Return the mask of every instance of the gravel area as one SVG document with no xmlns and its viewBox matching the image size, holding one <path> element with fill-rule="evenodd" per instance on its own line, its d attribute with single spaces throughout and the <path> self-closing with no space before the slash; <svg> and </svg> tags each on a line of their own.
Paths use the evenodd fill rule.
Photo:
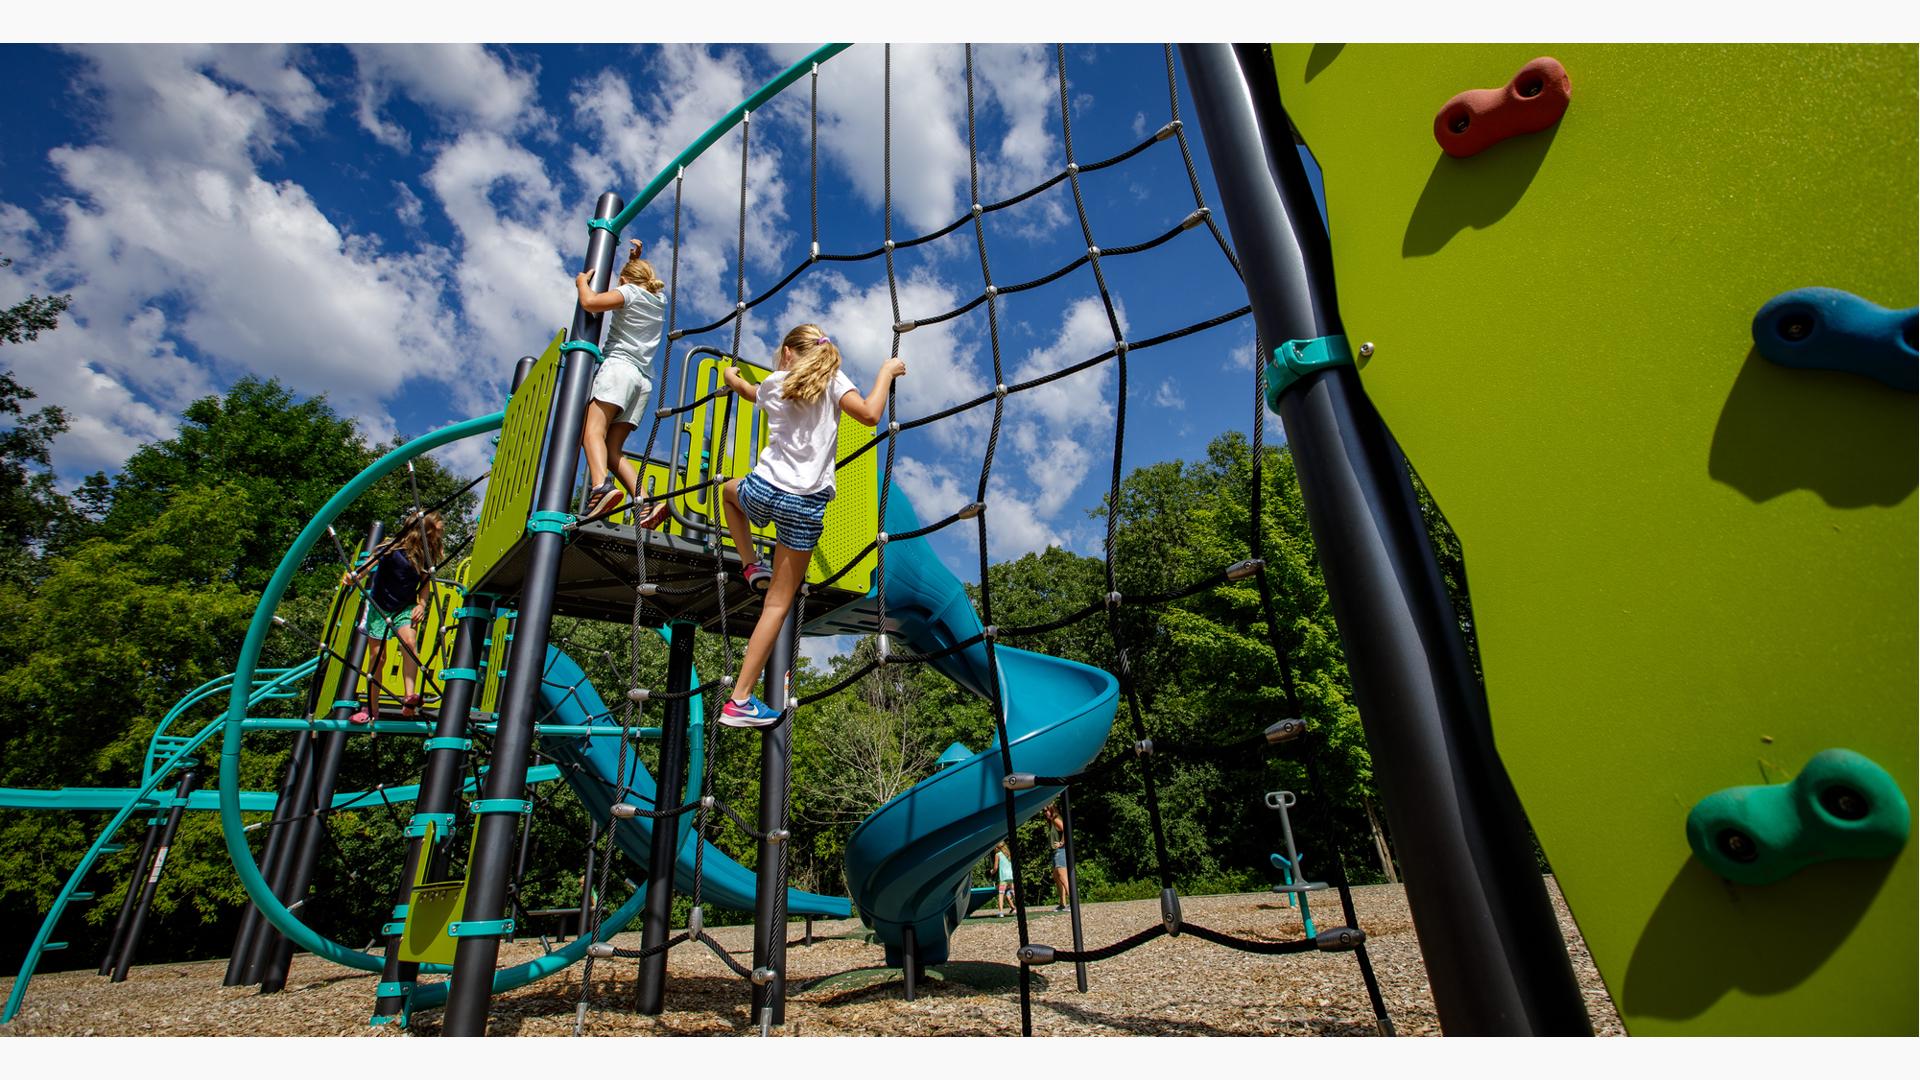
<svg viewBox="0 0 1920 1080">
<path fill-rule="evenodd" d="M 1088 967 L 1089 991 L 1078 993 L 1071 964 L 1036 967 L 1032 1010 L 1034 1034 L 1054 1036 L 1193 1035 L 1373 1035 L 1376 1026 L 1353 955 L 1309 953 L 1274 957 L 1238 952 L 1184 936 L 1160 939 Z M 368 1025 L 378 975 L 344 969 L 303 954 L 296 957 L 283 993 L 220 986 L 225 961 L 141 966 L 117 986 L 87 970 L 36 976 L 21 1014 L 0 1035 L 219 1035 L 404 1036 L 400 1029 Z M 1021 1025 L 1014 918 L 990 915 L 963 924 L 953 939 L 952 962 L 907 1002 L 897 973 L 881 968 L 881 948 L 866 943 L 858 921 L 815 922 L 816 944 L 789 949 L 789 998 L 783 1035 L 1018 1035 Z M 629 960 L 595 962 L 588 1035 L 751 1034 L 748 985 L 696 942 L 671 953 L 666 1013 L 656 1018 L 633 1014 L 637 962 Z M 1357 887 L 1353 896 L 1386 1004 L 1399 1035 L 1439 1035 L 1432 998 L 1400 886 Z M 495 1000 L 492 1034 L 569 1036 L 580 994 L 581 964 Z M 1239 937 L 1285 941 L 1301 935 L 1300 915 L 1275 893 L 1182 898 L 1184 920 Z M 1621 1035 L 1624 1029 L 1558 892 L 1548 883 L 1597 1034 Z M 1157 900 L 1086 905 L 1083 936 L 1089 948 L 1107 944 L 1159 922 Z M 1031 940 L 1064 948 L 1072 944 L 1068 918 L 1047 908 L 1030 911 Z M 751 927 L 712 930 L 712 934 L 745 963 L 751 953 Z M 1337 924 L 1338 898 L 1330 892 L 1313 897 L 1318 927 Z M 502 949 L 503 965 L 539 955 L 538 941 L 510 943 Z M 440 1013 L 433 1009 L 413 1018 L 419 1033 L 436 1032 Z M 619 936 L 617 944 L 638 947 L 636 933 Z"/>
</svg>

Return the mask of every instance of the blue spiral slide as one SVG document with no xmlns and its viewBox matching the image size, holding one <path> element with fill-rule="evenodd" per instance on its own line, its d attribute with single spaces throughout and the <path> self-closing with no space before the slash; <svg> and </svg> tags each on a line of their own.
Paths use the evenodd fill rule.
<svg viewBox="0 0 1920 1080">
<path fill-rule="evenodd" d="M 910 928 L 921 965 L 942 964 L 948 957 L 951 932 L 967 914 L 972 870 L 1006 834 L 1004 768 L 997 739 L 984 750 L 945 768 L 880 807 L 850 836 L 846 856 L 847 879 L 854 904 L 886 949 L 888 965 L 900 966 Z M 1014 771 L 1061 777 L 1081 771 L 1099 755 L 1117 712 L 1118 683 L 1110 673 L 1076 662 L 998 645 L 994 651 Z M 949 572 L 923 538 L 888 543 L 886 554 L 887 627 L 920 652 L 931 652 L 981 634 L 983 628 L 961 582 Z M 991 681 L 986 646 L 978 644 L 932 663 L 942 674 L 975 694 L 990 698 Z M 893 536 L 920 528 L 911 503 L 896 485 L 888 494 L 886 529 Z M 1028 820 L 1062 792 L 1059 787 L 1036 787 L 1016 793 L 1016 817 Z"/>
</svg>

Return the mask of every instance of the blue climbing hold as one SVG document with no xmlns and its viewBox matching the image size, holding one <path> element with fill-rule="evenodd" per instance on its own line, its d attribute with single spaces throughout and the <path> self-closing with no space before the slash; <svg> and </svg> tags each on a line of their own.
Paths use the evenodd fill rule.
<svg viewBox="0 0 1920 1080">
<path fill-rule="evenodd" d="M 1916 354 L 1916 323 L 1920 308 L 1887 309 L 1844 290 L 1811 286 L 1782 293 L 1761 306 L 1754 319 L 1751 332 L 1759 353 L 1770 361 L 1784 366 L 1845 372 L 1872 378 L 1898 390 L 1915 391 L 1920 374 L 1920 354 Z"/>
</svg>

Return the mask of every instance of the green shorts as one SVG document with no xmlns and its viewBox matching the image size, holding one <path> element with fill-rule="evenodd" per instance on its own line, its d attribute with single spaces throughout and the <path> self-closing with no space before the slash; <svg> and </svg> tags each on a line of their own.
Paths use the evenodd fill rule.
<svg viewBox="0 0 1920 1080">
<path fill-rule="evenodd" d="M 382 611 L 377 605 L 369 602 L 367 606 L 367 634 L 371 640 L 387 640 L 396 637 L 399 630 L 411 625 L 412 608 L 394 613 Z"/>
</svg>

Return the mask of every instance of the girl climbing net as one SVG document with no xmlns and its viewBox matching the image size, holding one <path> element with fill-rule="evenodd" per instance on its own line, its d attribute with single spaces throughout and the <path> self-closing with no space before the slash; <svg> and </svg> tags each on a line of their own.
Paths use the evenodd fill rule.
<svg viewBox="0 0 1920 1080">
<path fill-rule="evenodd" d="M 736 727 L 769 727 L 782 715 L 751 693 L 786 617 L 822 528 L 826 507 L 835 494 L 835 459 L 840 411 L 871 427 L 878 426 L 892 381 L 907 369 L 897 356 L 883 363 L 872 391 L 863 398 L 843 372 L 839 350 L 818 326 L 803 323 L 786 334 L 778 354 L 778 369 L 756 387 L 730 365 L 721 369 L 729 390 L 756 404 L 768 423 L 767 443 L 750 475 L 726 483 L 724 491 L 727 526 L 750 586 L 768 593 L 746 649 L 731 699 L 721 709 L 720 723 Z M 776 545 L 771 569 L 757 560 L 748 521 L 757 527 L 776 522 Z"/>
</svg>

